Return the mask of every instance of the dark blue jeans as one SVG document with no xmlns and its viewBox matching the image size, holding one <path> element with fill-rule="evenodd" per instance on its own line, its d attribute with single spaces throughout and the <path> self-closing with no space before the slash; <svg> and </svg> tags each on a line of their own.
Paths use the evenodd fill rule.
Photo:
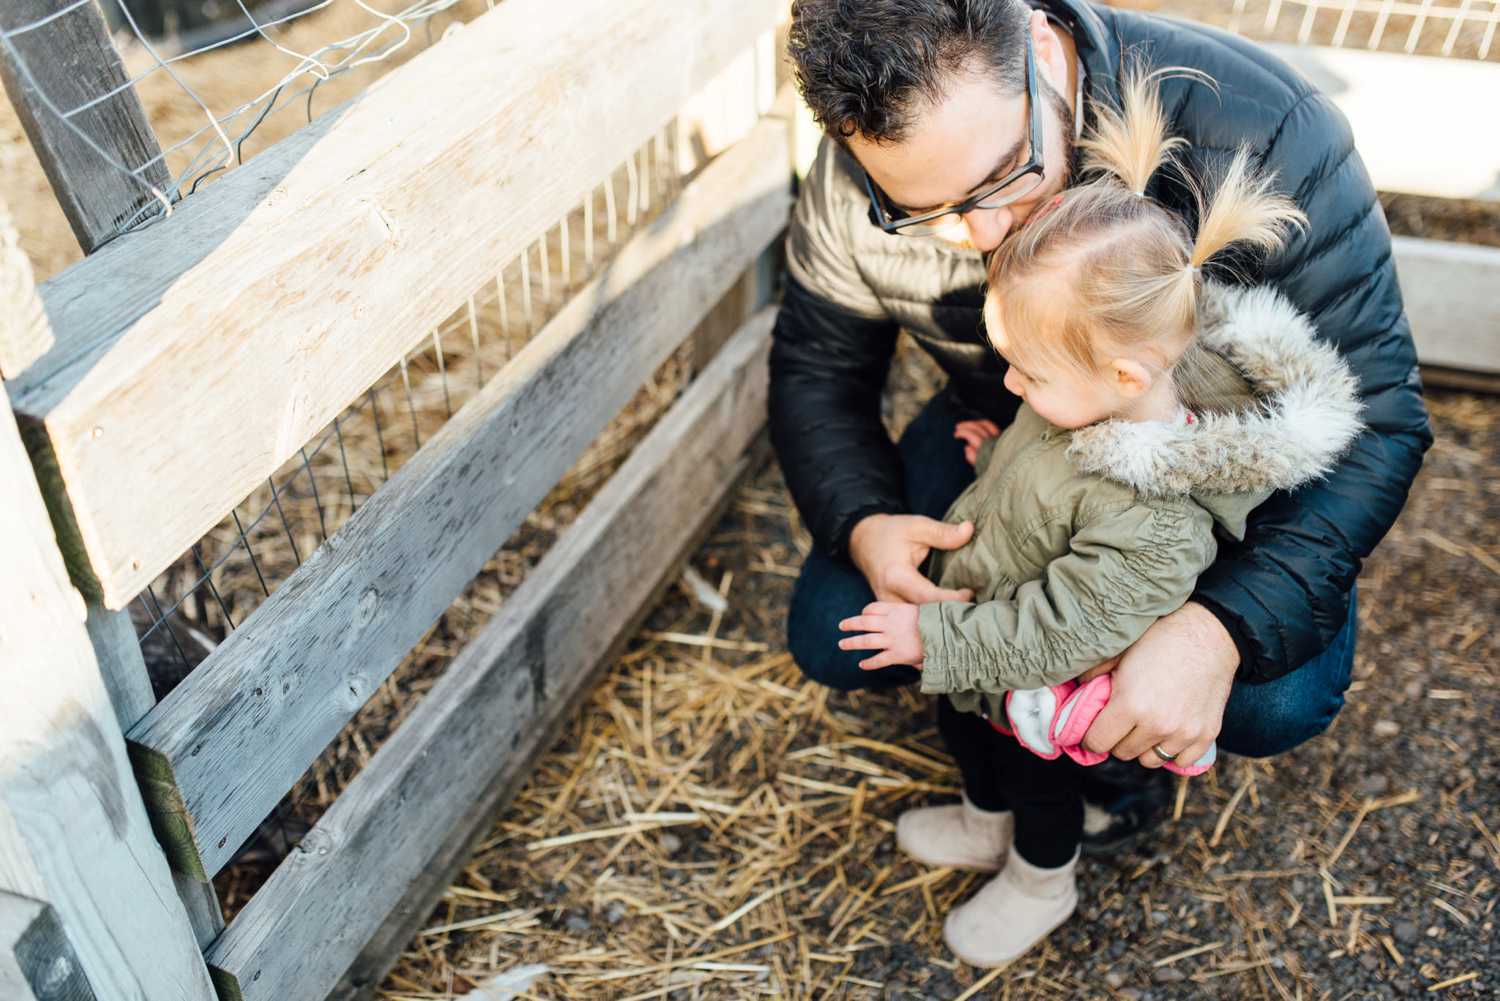
<svg viewBox="0 0 1500 1001">
<path fill-rule="evenodd" d="M 1355 600 L 1351 594 L 1348 621 L 1327 650 L 1289 674 L 1265 684 L 1234 684 L 1219 740 L 1220 750 L 1245 756 L 1264 757 L 1284 752 L 1325 731 L 1341 708 L 1351 677 L 1356 635 Z M 886 688 L 916 682 L 919 672 L 903 667 L 866 672 L 857 667 L 865 652 L 839 650 L 837 622 L 856 613 L 874 598 L 865 578 L 851 563 L 816 550 L 806 560 L 794 590 L 788 618 L 788 648 L 806 677 L 838 690 Z M 943 391 L 933 398 L 906 431 L 898 445 L 904 462 L 907 495 L 911 512 L 941 519 L 954 500 L 973 480 L 973 471 L 964 458 L 962 444 L 952 437 L 955 423 L 962 418 Z"/>
</svg>

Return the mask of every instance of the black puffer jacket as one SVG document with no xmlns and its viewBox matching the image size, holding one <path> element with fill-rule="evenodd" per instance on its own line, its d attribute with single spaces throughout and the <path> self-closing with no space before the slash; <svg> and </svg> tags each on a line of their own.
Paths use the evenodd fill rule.
<svg viewBox="0 0 1500 1001">
<path fill-rule="evenodd" d="M 1310 219 L 1309 227 L 1272 258 L 1230 260 L 1242 281 L 1276 284 L 1338 348 L 1360 380 L 1367 431 L 1329 478 L 1289 495 L 1276 495 L 1253 514 L 1244 543 L 1223 540 L 1218 561 L 1201 577 L 1194 599 L 1215 612 L 1241 651 L 1241 679 L 1260 682 L 1281 676 L 1325 649 L 1346 620 L 1349 595 L 1362 562 L 1394 522 L 1431 439 L 1410 333 L 1397 284 L 1386 223 L 1343 116 L 1311 85 L 1254 44 L 1202 26 L 1090 5 L 1082 0 L 1045 0 L 1041 5 L 1071 29 L 1084 70 L 1086 105 L 1102 100 L 1117 104 L 1123 52 L 1137 53 L 1154 66 L 1185 65 L 1207 71 L 1218 83 L 1217 91 L 1184 79 L 1166 82 L 1162 96 L 1175 134 L 1187 139 L 1186 168 L 1192 176 L 1212 176 L 1240 144 L 1248 144 Z M 870 513 L 906 511 L 900 458 L 879 421 L 879 401 L 899 329 L 908 331 L 945 369 L 959 404 L 1005 424 L 1019 402 L 1002 388 L 1003 371 L 981 339 L 982 258 L 935 241 L 888 236 L 871 225 L 856 166 L 826 139 L 801 193 L 788 240 L 788 280 L 771 359 L 771 424 L 773 440 L 795 500 L 819 545 L 842 555 L 855 522 Z M 1182 186 L 1163 174 L 1153 195 L 1191 219 L 1194 204 Z M 1226 268 L 1214 277 L 1235 280 Z"/>
</svg>

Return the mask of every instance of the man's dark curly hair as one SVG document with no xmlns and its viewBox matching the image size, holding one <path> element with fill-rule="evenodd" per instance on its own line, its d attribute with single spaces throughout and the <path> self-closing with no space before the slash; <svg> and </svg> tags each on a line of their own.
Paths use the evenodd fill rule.
<svg viewBox="0 0 1500 1001">
<path fill-rule="evenodd" d="M 842 142 L 855 135 L 877 142 L 901 142 L 910 128 L 914 111 L 926 102 L 940 100 L 954 72 L 965 70 L 987 73 L 1008 93 L 1024 87 L 1024 34 L 1031 9 L 1021 0 L 794 0 L 789 43 L 797 83 L 813 115 L 824 131 Z"/>
</svg>

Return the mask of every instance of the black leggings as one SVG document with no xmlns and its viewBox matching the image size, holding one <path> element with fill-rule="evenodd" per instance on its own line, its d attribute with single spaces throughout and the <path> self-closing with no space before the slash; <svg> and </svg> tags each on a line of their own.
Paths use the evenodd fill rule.
<svg viewBox="0 0 1500 1001">
<path fill-rule="evenodd" d="M 969 801 L 984 811 L 1013 810 L 1015 817 L 1015 850 L 1030 864 L 1047 868 L 1062 866 L 1073 858 L 1081 842 L 1083 822 L 1082 779 L 1085 769 L 1064 756 L 1050 761 L 1028 751 L 1013 737 L 995 730 L 984 717 L 955 709 L 945 695 L 938 698 L 938 728 L 951 755 L 955 757 Z"/>
</svg>

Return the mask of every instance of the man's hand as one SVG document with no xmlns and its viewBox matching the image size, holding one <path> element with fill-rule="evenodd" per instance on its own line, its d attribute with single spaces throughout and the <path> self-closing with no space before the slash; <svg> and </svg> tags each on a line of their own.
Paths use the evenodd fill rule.
<svg viewBox="0 0 1500 1001">
<path fill-rule="evenodd" d="M 1218 735 L 1239 660 L 1238 650 L 1218 619 L 1201 605 L 1191 602 L 1159 620 L 1113 664 L 1112 697 L 1084 736 L 1083 744 L 1089 749 L 1158 769 L 1165 762 L 1154 750 L 1158 746 L 1184 765 L 1198 761 Z M 1088 673 L 1091 677 L 1110 667 L 1108 663 Z"/>
<path fill-rule="evenodd" d="M 973 535 L 973 523 L 952 525 L 919 515 L 876 514 L 867 516 L 857 523 L 850 537 L 849 548 L 851 559 L 868 581 L 878 601 L 916 604 L 946 601 L 971 601 L 972 590 L 951 590 L 939 588 L 921 574 L 918 568 L 932 549 L 954 550 L 968 543 Z"/>
<path fill-rule="evenodd" d="M 859 663 L 863 670 L 874 670 L 895 665 L 908 665 L 920 669 L 924 655 L 918 625 L 918 605 L 899 602 L 875 602 L 865 606 L 861 615 L 840 621 L 839 629 L 863 634 L 839 640 L 839 648 L 846 650 L 867 649 L 883 651 Z"/>
<path fill-rule="evenodd" d="M 988 419 L 959 421 L 955 426 L 954 437 L 965 444 L 965 458 L 971 466 L 976 465 L 980 446 L 988 439 L 998 437 L 1001 431 L 996 423 Z"/>
</svg>

